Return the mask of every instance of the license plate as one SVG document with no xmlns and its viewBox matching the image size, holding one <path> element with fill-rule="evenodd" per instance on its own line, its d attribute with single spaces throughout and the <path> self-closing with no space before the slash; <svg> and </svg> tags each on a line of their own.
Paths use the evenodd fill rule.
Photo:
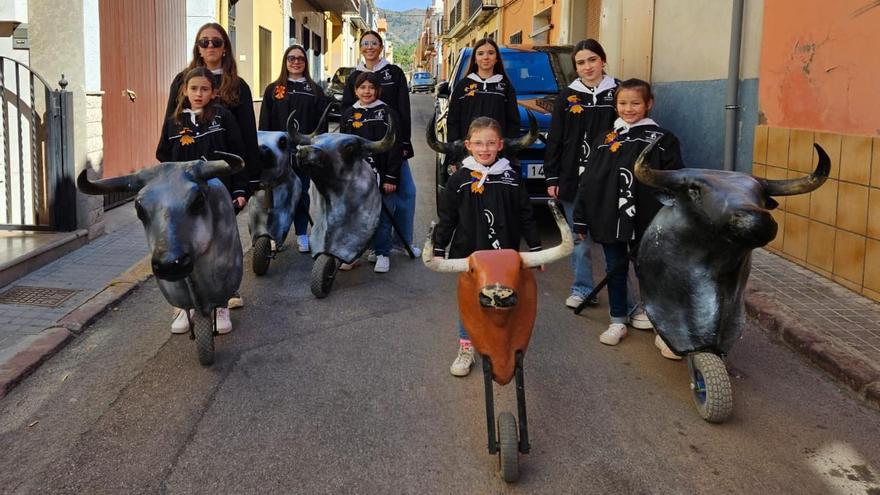
<svg viewBox="0 0 880 495">
<path fill-rule="evenodd" d="M 543 164 L 527 164 L 527 178 L 545 178 L 543 167 Z"/>
</svg>

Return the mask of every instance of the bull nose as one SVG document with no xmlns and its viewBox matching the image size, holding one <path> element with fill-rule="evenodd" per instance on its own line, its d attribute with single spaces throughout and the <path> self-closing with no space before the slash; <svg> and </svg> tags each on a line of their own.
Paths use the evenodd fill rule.
<svg viewBox="0 0 880 495">
<path fill-rule="evenodd" d="M 500 309 L 514 307 L 517 303 L 517 295 L 513 288 L 502 286 L 499 284 L 489 286 L 484 287 L 480 290 L 479 297 L 480 306 L 488 308 L 498 308 Z"/>
<path fill-rule="evenodd" d="M 732 213 L 728 224 L 731 230 L 740 240 L 753 247 L 758 247 L 768 244 L 776 235 L 778 227 L 769 210 L 759 209 L 742 209 Z"/>
<path fill-rule="evenodd" d="M 154 256 L 151 261 L 153 271 L 156 277 L 163 280 L 179 280 L 184 278 L 192 272 L 193 266 L 193 262 L 192 257 L 185 253 L 180 255 L 174 255 L 168 254 L 161 256 Z"/>
</svg>

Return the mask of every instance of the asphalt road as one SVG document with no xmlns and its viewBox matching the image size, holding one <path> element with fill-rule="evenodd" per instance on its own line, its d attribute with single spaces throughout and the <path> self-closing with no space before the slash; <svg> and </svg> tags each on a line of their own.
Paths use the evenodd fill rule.
<svg viewBox="0 0 880 495">
<path fill-rule="evenodd" d="M 664 360 L 654 348 L 652 333 L 635 331 L 617 347 L 601 346 L 596 337 L 607 326 L 606 304 L 575 317 L 562 305 L 569 284 L 567 263 L 557 263 L 539 276 L 539 313 L 525 368 L 532 453 L 522 457 L 520 483 L 508 486 L 495 475 L 496 459 L 487 454 L 482 376 L 452 377 L 447 370 L 456 352 L 455 276 L 428 272 L 420 263 L 394 255 L 390 274 L 375 275 L 367 264 L 340 276 L 330 297 L 317 301 L 308 290 L 311 259 L 292 250 L 283 253 L 260 279 L 247 271 L 241 288 L 247 307 L 233 312 L 235 332 L 217 339 L 217 364 L 207 369 L 197 364 L 194 342 L 168 332 L 172 312 L 151 280 L 69 345 L 0 402 L 0 493 L 553 493 L 880 493 L 880 414 L 864 406 L 798 356 L 766 339 L 757 329 L 748 328 L 728 360 L 734 390 L 735 414 L 722 426 L 702 422 L 691 403 L 685 363 Z M 429 96 L 412 96 L 417 157 L 412 161 L 419 189 L 417 229 L 421 237 L 434 213 L 433 159 L 421 137 L 431 109 Z M 514 387 L 496 387 L 496 411 L 515 411 Z"/>
</svg>

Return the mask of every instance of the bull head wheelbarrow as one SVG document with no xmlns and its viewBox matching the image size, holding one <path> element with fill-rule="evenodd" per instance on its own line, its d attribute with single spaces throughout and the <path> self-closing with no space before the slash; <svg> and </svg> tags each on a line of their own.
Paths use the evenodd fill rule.
<svg viewBox="0 0 880 495">
<path fill-rule="evenodd" d="M 731 414 L 733 406 L 731 385 L 723 359 L 740 336 L 745 323 L 743 295 L 750 271 L 752 250 L 767 244 L 776 236 L 778 226 L 768 211 L 778 205 L 773 197 L 808 193 L 820 187 L 827 179 L 830 169 L 830 158 L 820 146 L 815 145 L 819 158 L 815 171 L 810 176 L 786 180 L 770 180 L 741 173 L 706 169 L 654 170 L 644 164 L 644 157 L 655 143 L 651 143 L 640 155 L 633 169 L 638 181 L 661 190 L 660 199 L 665 205 L 653 219 L 641 240 L 636 259 L 641 278 L 640 288 L 646 312 L 662 340 L 675 355 L 687 356 L 693 400 L 703 420 L 715 423 L 724 422 Z"/>
<path fill-rule="evenodd" d="M 531 336 L 536 315 L 537 295 L 535 278 L 531 269 L 552 262 L 569 255 L 574 247 L 571 233 L 556 203 L 551 201 L 550 208 L 561 234 L 561 244 L 545 251 L 522 253 L 509 249 L 476 251 L 467 258 L 436 261 L 432 258 L 432 223 L 422 255 L 423 262 L 429 269 L 440 272 L 459 273 L 458 286 L 458 301 L 461 318 L 476 350 L 481 355 L 484 383 L 489 455 L 498 455 L 499 476 L 506 482 L 515 482 L 519 476 L 519 454 L 528 454 L 530 450 L 523 369 L 523 361 Z M 495 422 L 493 381 L 503 386 L 508 383 L 515 378 L 518 422 L 511 412 L 501 412 Z"/>
</svg>

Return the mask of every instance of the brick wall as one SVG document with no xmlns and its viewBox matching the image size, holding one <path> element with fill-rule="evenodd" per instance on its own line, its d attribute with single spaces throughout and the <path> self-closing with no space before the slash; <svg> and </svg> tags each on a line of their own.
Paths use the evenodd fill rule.
<svg viewBox="0 0 880 495">
<path fill-rule="evenodd" d="M 880 302 L 880 138 L 760 125 L 755 129 L 753 174 L 770 179 L 782 179 L 800 177 L 814 170 L 817 159 L 812 143 L 818 143 L 829 155 L 832 165 L 829 178 L 823 186 L 809 194 L 775 198 L 781 206 L 772 212 L 780 228 L 776 239 L 767 246 L 769 250 L 875 300 Z"/>
</svg>

